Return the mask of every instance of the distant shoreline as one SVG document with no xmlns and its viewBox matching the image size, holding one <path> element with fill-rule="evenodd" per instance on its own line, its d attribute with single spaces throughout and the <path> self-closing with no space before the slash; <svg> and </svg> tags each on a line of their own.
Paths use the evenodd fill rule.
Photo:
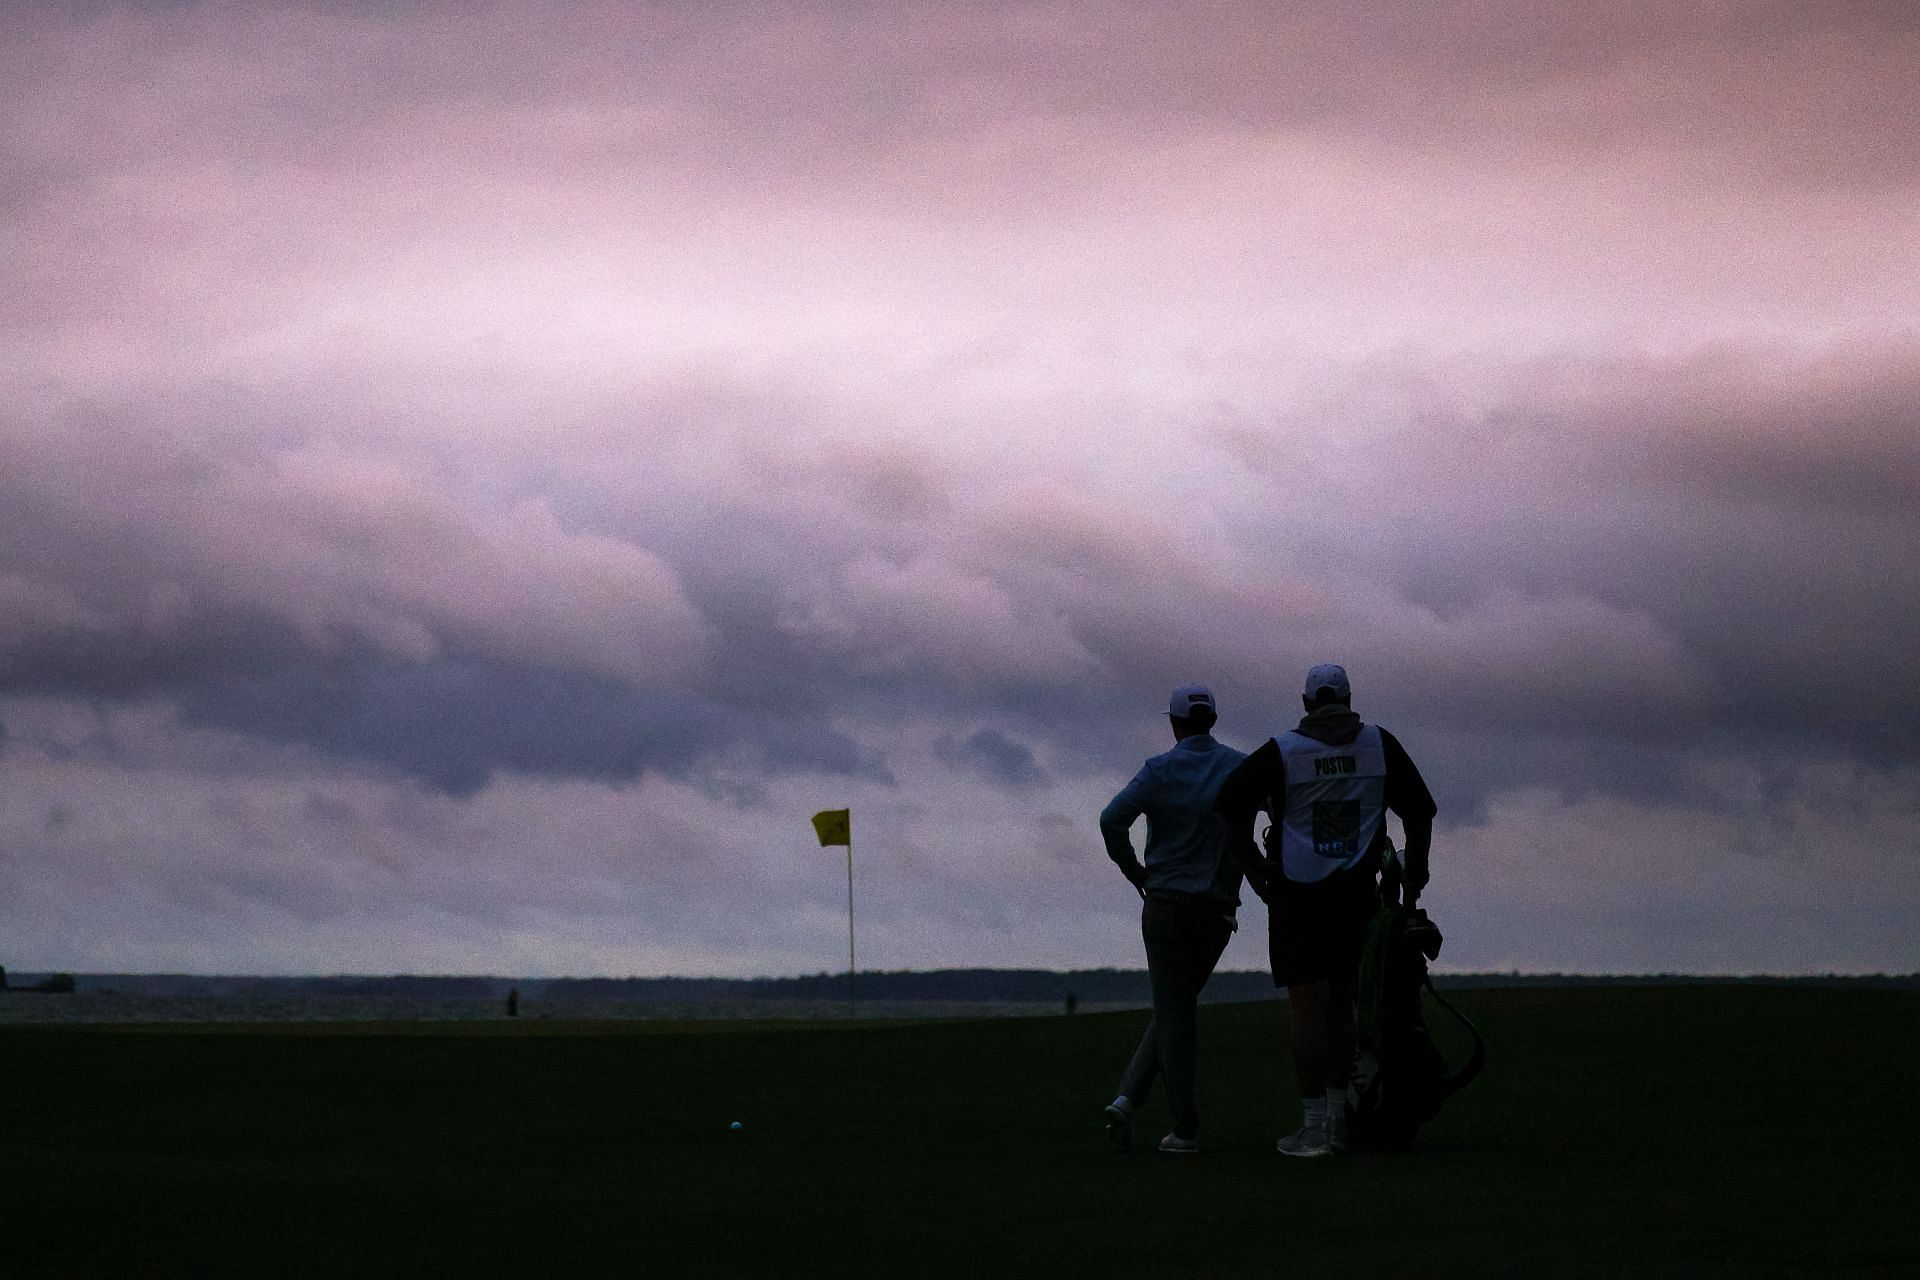
<svg viewBox="0 0 1920 1280">
<path fill-rule="evenodd" d="M 73 993 L 12 989 L 0 993 L 0 1029 L 38 1026 L 188 1026 L 293 1025 L 377 1028 L 441 1026 L 563 1027 L 731 1022 L 764 1026 L 961 1018 L 1046 1018 L 1146 1010 L 1151 1002 L 1143 971 L 950 970 L 946 971 L 860 974 L 850 993 L 845 973 L 780 979 L 519 979 L 490 976 L 295 977 L 77 974 Z M 1440 977 L 1442 989 L 1624 990 L 1658 988 L 1920 990 L 1920 976 L 1727 978 L 1686 975 L 1578 975 L 1461 974 Z M 1211 1006 L 1284 1001 L 1263 971 L 1217 973 L 1202 997 Z M 520 993 L 509 1014 L 507 992 Z"/>
<path fill-rule="evenodd" d="M 848 976 L 844 972 L 772 978 L 656 977 L 520 977 L 489 975 L 318 975 L 304 976 L 72 973 L 75 994 L 244 999 L 355 997 L 408 997 L 447 1000 L 504 1000 L 509 991 L 549 1004 L 577 1001 L 633 1000 L 664 1004 L 727 1001 L 809 1001 L 843 999 L 848 995 Z M 976 968 L 860 972 L 853 993 L 861 1000 L 1031 1004 L 1063 1001 L 1071 994 L 1083 1006 L 1148 1004 L 1148 980 L 1144 969 L 1041 970 Z M 1720 984 L 1920 989 L 1920 975 L 1775 975 L 1475 973 L 1435 973 L 1436 985 L 1454 989 L 1530 987 L 1657 986 Z M 1205 993 L 1210 1002 L 1261 999 L 1274 993 L 1270 978 L 1261 969 L 1217 972 Z M 25 994 L 55 974 L 16 970 L 9 974 L 9 994 Z"/>
</svg>

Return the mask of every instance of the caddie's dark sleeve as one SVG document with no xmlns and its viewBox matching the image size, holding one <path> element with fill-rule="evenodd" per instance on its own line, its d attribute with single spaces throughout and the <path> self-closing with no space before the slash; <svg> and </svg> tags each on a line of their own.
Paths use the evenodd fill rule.
<svg viewBox="0 0 1920 1280">
<path fill-rule="evenodd" d="M 1254 838 L 1258 813 L 1269 804 L 1269 797 L 1285 793 L 1284 762 L 1276 740 L 1270 739 L 1242 761 L 1224 780 L 1214 805 L 1226 828 L 1228 850 L 1257 892 L 1262 892 L 1269 874 L 1267 863 Z"/>
<path fill-rule="evenodd" d="M 1382 728 L 1381 735 L 1386 764 L 1385 799 L 1387 807 L 1401 818 L 1406 838 L 1406 883 L 1412 895 L 1417 895 L 1428 883 L 1432 826 L 1437 807 L 1424 780 L 1402 746 L 1392 734 Z"/>
</svg>

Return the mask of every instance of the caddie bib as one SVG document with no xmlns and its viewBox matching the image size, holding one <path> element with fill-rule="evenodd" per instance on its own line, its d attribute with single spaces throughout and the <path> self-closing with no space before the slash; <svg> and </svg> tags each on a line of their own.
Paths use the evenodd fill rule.
<svg viewBox="0 0 1920 1280">
<path fill-rule="evenodd" d="M 1284 762 L 1286 793 L 1277 822 L 1283 873 L 1288 880 L 1311 884 L 1359 863 L 1369 850 L 1384 821 L 1386 763 L 1380 728 L 1366 724 L 1352 741 L 1334 746 L 1290 730 L 1276 738 Z"/>
</svg>

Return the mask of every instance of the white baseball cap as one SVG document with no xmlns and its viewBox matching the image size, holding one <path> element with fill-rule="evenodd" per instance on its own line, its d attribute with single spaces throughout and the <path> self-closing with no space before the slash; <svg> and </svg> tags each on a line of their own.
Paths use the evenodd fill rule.
<svg viewBox="0 0 1920 1280">
<path fill-rule="evenodd" d="M 1311 700 L 1322 689 L 1330 689 L 1338 700 L 1347 701 L 1351 698 L 1350 684 L 1346 670 L 1339 664 L 1325 663 L 1314 666 L 1306 675 L 1304 695 Z"/>
<path fill-rule="evenodd" d="M 1213 693 L 1206 686 L 1198 684 L 1187 684 L 1174 689 L 1169 702 L 1169 715 L 1182 718 L 1189 718 L 1196 708 L 1203 708 L 1217 715 L 1217 709 Z"/>
</svg>

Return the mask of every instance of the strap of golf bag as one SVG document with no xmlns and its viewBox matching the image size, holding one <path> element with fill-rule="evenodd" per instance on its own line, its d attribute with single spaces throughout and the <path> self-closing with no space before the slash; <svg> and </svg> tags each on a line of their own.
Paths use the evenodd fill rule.
<svg viewBox="0 0 1920 1280">
<path fill-rule="evenodd" d="M 1429 973 L 1424 978 L 1425 988 L 1436 1002 L 1464 1027 L 1473 1040 L 1473 1048 L 1467 1063 L 1447 1077 L 1442 1086 L 1441 1097 L 1450 1096 L 1470 1083 L 1484 1067 L 1485 1055 L 1484 1041 L 1474 1024 L 1437 992 Z"/>
</svg>

